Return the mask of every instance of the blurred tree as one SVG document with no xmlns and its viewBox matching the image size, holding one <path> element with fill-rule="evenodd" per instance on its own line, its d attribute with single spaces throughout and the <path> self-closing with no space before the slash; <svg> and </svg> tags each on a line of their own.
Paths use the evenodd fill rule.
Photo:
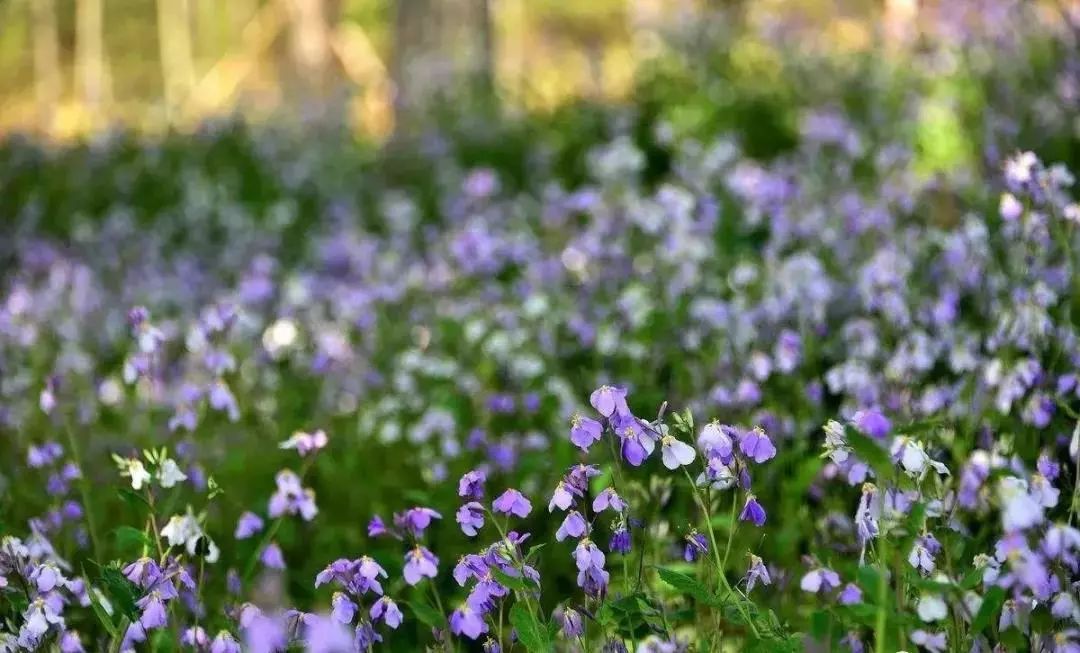
<svg viewBox="0 0 1080 653">
<path fill-rule="evenodd" d="M 399 134 L 411 131 L 418 117 L 441 101 L 466 99 L 488 101 L 494 88 L 494 31 L 489 0 L 396 0 L 395 5 L 393 53 L 391 72 L 394 86 L 395 120 Z"/>
<path fill-rule="evenodd" d="M 76 57 L 77 93 L 82 105 L 88 127 L 95 128 L 103 122 L 103 113 L 107 90 L 106 85 L 105 56 L 103 32 L 103 7 L 102 0 L 76 0 Z"/>
<path fill-rule="evenodd" d="M 188 98 L 195 83 L 195 68 L 192 47 L 191 16 L 191 6 L 189 0 L 157 0 L 158 37 L 164 93 L 166 120 L 172 121 L 177 110 Z"/>
<path fill-rule="evenodd" d="M 299 117 L 337 124 L 343 120 L 347 89 L 332 47 L 333 36 L 337 28 L 341 11 L 340 2 L 333 0 L 280 0 L 285 2 L 288 19 L 288 55 L 284 63 L 283 79 L 286 105 L 299 113 Z"/>
<path fill-rule="evenodd" d="M 33 41 L 34 61 L 35 91 L 40 127 L 44 133 L 51 133 L 55 124 L 55 113 L 62 94 L 62 81 L 59 38 L 55 0 L 32 0 Z"/>
</svg>

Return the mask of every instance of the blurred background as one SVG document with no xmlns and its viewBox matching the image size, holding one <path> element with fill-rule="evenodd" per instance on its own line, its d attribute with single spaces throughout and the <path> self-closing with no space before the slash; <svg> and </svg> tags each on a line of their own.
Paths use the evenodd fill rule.
<svg viewBox="0 0 1080 653">
<path fill-rule="evenodd" d="M 581 99 L 620 101 L 633 95 L 642 67 L 669 53 L 677 39 L 699 40 L 698 47 L 722 41 L 732 67 L 763 87 L 775 81 L 781 64 L 775 50 L 792 46 L 836 53 L 888 49 L 898 56 L 939 36 L 943 13 L 953 14 L 955 27 L 994 9 L 1000 13 L 1007 2 L 930 2 L 915 0 L 601 0 L 570 2 L 557 0 L 0 0 L 0 132 L 29 131 L 60 140 L 119 125 L 145 130 L 189 127 L 208 117 L 238 114 L 249 120 L 288 119 L 345 124 L 358 135 L 383 140 L 439 98 L 498 104 L 499 110 L 550 110 Z M 1046 3 L 1049 12 L 1063 10 L 1063 0 Z"/>
</svg>

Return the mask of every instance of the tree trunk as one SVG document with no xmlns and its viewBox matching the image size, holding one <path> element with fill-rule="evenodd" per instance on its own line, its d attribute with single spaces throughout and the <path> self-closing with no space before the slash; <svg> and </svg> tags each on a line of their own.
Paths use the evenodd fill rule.
<svg viewBox="0 0 1080 653">
<path fill-rule="evenodd" d="M 441 99 L 488 100 L 494 87 L 495 36 L 490 0 L 398 0 L 395 4 L 395 34 L 391 74 L 394 85 L 395 122 L 398 130 L 414 131 L 423 114 Z"/>
<path fill-rule="evenodd" d="M 163 80 L 167 120 L 172 123 L 178 110 L 187 99 L 195 82 L 195 69 L 192 48 L 191 19 L 191 9 L 189 0 L 158 0 L 157 7 L 159 46 Z"/>
<path fill-rule="evenodd" d="M 34 55 L 35 90 L 40 127 L 45 134 L 51 133 L 55 123 L 56 110 L 62 96 L 62 85 L 59 41 L 55 0 L 32 0 L 32 8 Z"/>
<path fill-rule="evenodd" d="M 76 62 L 78 94 L 87 117 L 88 127 L 95 128 L 101 124 L 103 117 L 102 112 L 105 99 L 105 75 L 103 29 L 103 0 L 77 0 L 76 12 Z"/>
<path fill-rule="evenodd" d="M 338 12 L 337 4 L 326 0 L 285 0 L 290 20 L 289 43 L 289 64 L 286 73 L 287 103 L 298 110 L 301 118 L 326 123 L 338 122 L 344 118 L 343 86 L 334 66 L 331 41 Z"/>
</svg>

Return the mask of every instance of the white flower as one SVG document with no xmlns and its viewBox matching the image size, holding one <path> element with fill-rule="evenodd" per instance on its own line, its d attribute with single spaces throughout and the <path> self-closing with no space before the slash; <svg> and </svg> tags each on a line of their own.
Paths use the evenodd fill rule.
<svg viewBox="0 0 1080 653">
<path fill-rule="evenodd" d="M 825 441 L 824 445 L 825 451 L 825 455 L 838 465 L 844 463 L 848 458 L 850 454 L 850 448 L 846 440 L 844 427 L 838 422 L 834 420 L 830 420 L 824 425 Z"/>
<path fill-rule="evenodd" d="M 167 489 L 173 487 L 179 482 L 183 482 L 188 478 L 181 470 L 175 461 L 171 459 L 166 459 L 161 462 L 157 471 L 157 478 L 160 486 Z"/>
<path fill-rule="evenodd" d="M 662 462 L 669 470 L 674 470 L 681 466 L 688 465 L 694 461 L 696 457 L 696 452 L 692 446 L 678 440 L 672 436 L 668 435 L 663 437 L 662 442 Z"/>
<path fill-rule="evenodd" d="M 311 434 L 301 431 L 297 431 L 288 439 L 280 443 L 279 448 L 284 449 L 295 449 L 302 457 L 313 451 L 319 450 L 325 447 L 328 442 L 328 439 L 324 431 L 318 430 Z"/>
<path fill-rule="evenodd" d="M 171 547 L 176 547 L 187 545 L 189 541 L 197 539 L 202 533 L 197 521 L 191 513 L 184 515 L 174 515 L 160 532 L 161 537 L 165 537 Z"/>
<path fill-rule="evenodd" d="M 998 495 L 1001 502 L 1002 519 L 1005 532 L 1012 532 L 1026 529 L 1043 522 L 1044 517 L 1044 510 L 1042 505 L 1030 496 L 1027 484 L 1023 479 L 1015 477 L 1005 477 L 1000 480 L 998 487 Z"/>
<path fill-rule="evenodd" d="M 896 440 L 893 446 L 893 454 L 899 457 L 899 461 L 904 470 L 910 477 L 922 479 L 930 468 L 939 474 L 948 475 L 949 471 L 945 465 L 931 459 L 920 442 L 902 437 Z"/>
<path fill-rule="evenodd" d="M 284 318 L 276 321 L 267 328 L 262 337 L 262 345 L 273 358 L 278 358 L 294 345 L 299 337 L 299 330 L 293 321 Z"/>
<path fill-rule="evenodd" d="M 220 555 L 220 551 L 216 544 L 206 534 L 200 531 L 199 533 L 189 538 L 186 543 L 186 548 L 189 555 L 194 556 L 196 555 L 199 540 L 205 538 L 207 547 L 207 552 L 205 556 L 206 562 L 212 564 L 216 562 Z"/>
<path fill-rule="evenodd" d="M 1078 422 L 1074 429 L 1069 447 L 1069 453 L 1072 460 L 1080 460 L 1080 422 Z"/>
<path fill-rule="evenodd" d="M 938 595 L 924 595 L 919 600 L 917 604 L 917 613 L 920 619 L 924 622 L 930 622 L 942 620 L 947 617 L 948 610 L 945 601 Z"/>
<path fill-rule="evenodd" d="M 144 484 L 149 483 L 152 477 L 146 469 L 141 461 L 137 459 L 128 459 L 113 455 L 114 461 L 120 470 L 120 476 L 131 478 L 131 485 L 134 490 L 140 491 Z"/>
</svg>

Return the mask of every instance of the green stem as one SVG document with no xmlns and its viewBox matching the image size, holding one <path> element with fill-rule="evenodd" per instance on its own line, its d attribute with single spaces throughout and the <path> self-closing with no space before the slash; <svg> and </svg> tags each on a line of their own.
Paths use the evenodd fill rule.
<svg viewBox="0 0 1080 653">
<path fill-rule="evenodd" d="M 886 538 L 880 538 L 879 559 L 880 577 L 878 581 L 878 595 L 877 599 L 878 605 L 875 626 L 875 653 L 886 653 L 887 604 L 888 588 L 886 581 L 888 573 L 886 556 L 887 544 Z"/>
<path fill-rule="evenodd" d="M 521 580 L 525 580 L 524 569 L 524 562 L 520 560 L 516 550 L 516 546 L 510 544 L 505 531 L 494 514 L 486 506 L 484 509 L 490 520 L 495 526 L 500 535 L 501 541 L 508 544 L 513 547 L 511 557 L 515 567 L 521 575 Z M 525 604 L 531 616 L 536 620 L 536 614 L 528 597 L 528 593 L 524 591 L 516 592 Z"/>
<path fill-rule="evenodd" d="M 731 523 L 729 529 L 728 537 L 721 567 L 721 569 L 725 569 L 732 546 L 734 535 L 737 529 L 738 491 L 733 491 L 731 514 Z"/>
<path fill-rule="evenodd" d="M 101 561 L 102 551 L 98 534 L 94 510 L 91 500 L 89 488 L 78 442 L 69 424 L 65 419 L 65 432 L 72 456 L 79 470 L 79 488 L 87 523 L 93 553 L 95 560 Z"/>
<path fill-rule="evenodd" d="M 727 580 L 724 570 L 724 563 L 720 556 L 717 542 L 709 511 L 701 497 L 700 492 L 689 473 L 684 466 L 683 471 L 689 481 L 695 498 L 704 518 L 713 554 L 717 567 L 718 577 L 728 595 L 733 597 L 736 606 L 756 638 L 760 638 L 760 634 L 737 593 L 733 589 Z"/>
</svg>

